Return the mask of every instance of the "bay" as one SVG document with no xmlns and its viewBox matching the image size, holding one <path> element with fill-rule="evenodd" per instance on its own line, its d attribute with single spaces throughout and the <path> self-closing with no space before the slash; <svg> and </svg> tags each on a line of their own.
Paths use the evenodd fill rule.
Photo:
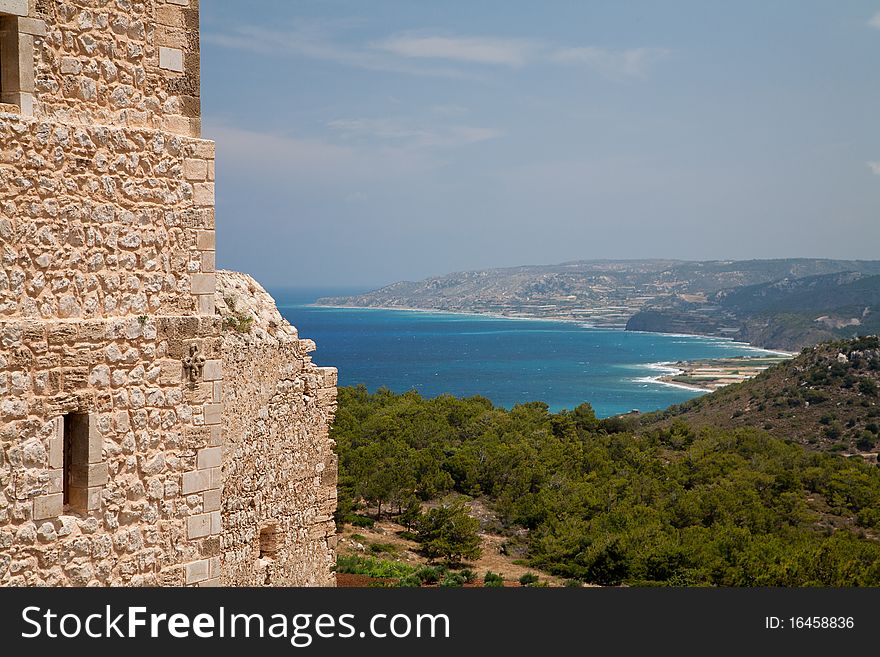
<svg viewBox="0 0 880 657">
<path fill-rule="evenodd" d="M 703 393 L 652 381 L 664 368 L 659 363 L 710 358 L 760 355 L 767 352 L 727 340 L 708 337 L 674 335 L 591 328 L 572 322 L 515 319 L 416 311 L 319 307 L 311 305 L 318 297 L 363 291 L 332 289 L 271 289 L 282 313 L 298 330 L 300 337 L 315 340 L 318 348 L 312 355 L 315 363 L 339 368 L 339 385 L 364 384 L 371 392 L 383 386 L 399 393 L 413 389 L 430 398 L 445 393 L 457 396 L 481 395 L 508 409 L 519 402 L 544 401 L 552 412 L 589 402 L 601 418 L 635 409 L 645 412 L 680 403 Z"/>
</svg>

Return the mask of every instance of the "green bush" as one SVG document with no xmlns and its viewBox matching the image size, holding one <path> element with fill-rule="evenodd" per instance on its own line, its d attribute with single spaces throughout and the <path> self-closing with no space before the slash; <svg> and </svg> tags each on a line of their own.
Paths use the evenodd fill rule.
<svg viewBox="0 0 880 657">
<path fill-rule="evenodd" d="M 398 587 L 405 588 L 418 588 L 422 586 L 422 582 L 419 578 L 414 575 L 409 575 L 402 578 L 398 581 Z"/>
<path fill-rule="evenodd" d="M 415 571 L 414 575 L 424 584 L 433 584 L 438 582 L 446 574 L 446 570 L 444 568 L 437 566 L 424 566 Z"/>
<path fill-rule="evenodd" d="M 502 575 L 488 571 L 484 575 L 483 581 L 485 587 L 504 587 L 504 579 Z"/>
<path fill-rule="evenodd" d="M 519 583 L 523 586 L 528 586 L 533 585 L 538 583 L 539 577 L 533 573 L 529 572 L 522 575 L 519 579 Z"/>
<path fill-rule="evenodd" d="M 413 566 L 403 563 L 377 559 L 373 557 L 354 555 L 337 555 L 336 572 L 343 573 L 359 574 L 377 578 L 402 578 L 413 574 L 416 570 Z"/>
<path fill-rule="evenodd" d="M 876 435 L 868 431 L 862 431 L 856 441 L 856 447 L 862 451 L 869 451 L 874 448 L 877 441 Z"/>
<path fill-rule="evenodd" d="M 365 516 L 357 515 L 351 515 L 345 519 L 353 526 L 364 528 L 373 528 L 375 524 L 375 520 L 371 518 Z"/>
<path fill-rule="evenodd" d="M 467 582 L 466 578 L 459 573 L 451 573 L 453 572 L 447 574 L 445 578 L 441 581 L 440 586 L 443 587 L 462 587 Z"/>
<path fill-rule="evenodd" d="M 466 568 L 459 571 L 458 570 L 458 574 L 462 576 L 466 583 L 471 583 L 477 580 L 477 573 L 470 569 Z"/>
</svg>

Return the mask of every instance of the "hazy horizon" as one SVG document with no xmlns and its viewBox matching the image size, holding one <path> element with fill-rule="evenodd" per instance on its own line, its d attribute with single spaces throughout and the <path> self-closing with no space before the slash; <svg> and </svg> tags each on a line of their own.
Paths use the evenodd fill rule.
<svg viewBox="0 0 880 657">
<path fill-rule="evenodd" d="M 248 271 L 269 287 L 372 287 L 459 271 L 597 259 L 735 260 L 785 258 L 872 259 L 880 239 L 880 136 L 875 125 L 880 114 L 880 1 L 707 4 L 699 2 L 567 3 L 504 2 L 427 4 L 387 0 L 365 6 L 352 0 L 331 3 L 263 1 L 260 7 L 222 0 L 205 0 L 201 7 L 203 136 L 217 140 L 218 267 Z"/>
</svg>

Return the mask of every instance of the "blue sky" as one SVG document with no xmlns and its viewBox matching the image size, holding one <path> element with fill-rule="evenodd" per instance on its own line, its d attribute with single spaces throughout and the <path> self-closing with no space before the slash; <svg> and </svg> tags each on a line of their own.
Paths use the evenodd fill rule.
<svg viewBox="0 0 880 657">
<path fill-rule="evenodd" d="M 217 140 L 218 266 L 247 271 L 269 286 L 375 285 L 461 270 L 595 258 L 677 258 L 692 259 L 794 257 L 878 258 L 880 225 L 880 2 L 788 1 L 507 1 L 321 0 L 275 1 L 201 0 L 203 136 Z"/>
</svg>

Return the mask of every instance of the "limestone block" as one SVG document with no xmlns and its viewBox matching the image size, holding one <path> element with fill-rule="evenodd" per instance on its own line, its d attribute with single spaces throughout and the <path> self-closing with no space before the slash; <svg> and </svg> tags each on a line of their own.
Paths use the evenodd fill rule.
<svg viewBox="0 0 880 657">
<path fill-rule="evenodd" d="M 207 161 L 199 159 L 185 159 L 183 163 L 183 171 L 184 177 L 188 180 L 196 180 L 203 181 L 207 179 Z"/>
<path fill-rule="evenodd" d="M 211 535 L 212 531 L 212 514 L 216 512 L 193 515 L 187 518 L 187 538 L 192 539 L 199 538 Z"/>
<path fill-rule="evenodd" d="M 203 294 L 197 295 L 198 303 L 198 311 L 200 316 L 213 316 L 215 313 L 215 298 L 213 294 Z"/>
<path fill-rule="evenodd" d="M 103 486 L 109 481 L 108 464 L 105 462 L 85 465 L 75 464 L 71 466 L 70 473 L 70 482 L 72 487 L 80 487 L 84 488 L 89 487 Z"/>
<path fill-rule="evenodd" d="M 208 425 L 221 424 L 222 408 L 222 404 L 214 403 L 205 404 L 203 408 L 205 424 Z"/>
<path fill-rule="evenodd" d="M 201 251 L 200 255 L 201 259 L 201 271 L 207 273 L 215 271 L 215 251 L 212 250 L 208 251 Z"/>
<path fill-rule="evenodd" d="M 27 16 L 28 12 L 28 0 L 0 0 L 0 13 L 9 14 L 20 16 Z"/>
<path fill-rule="evenodd" d="M 217 535 L 221 534 L 222 530 L 222 520 L 220 511 L 210 512 L 211 531 L 209 532 L 213 535 Z"/>
<path fill-rule="evenodd" d="M 18 21 L 18 28 L 19 32 L 42 37 L 46 36 L 47 30 L 45 21 L 38 19 L 21 17 Z"/>
<path fill-rule="evenodd" d="M 208 381 L 217 381 L 222 380 L 222 361 L 218 359 L 210 359 L 205 362 L 203 370 L 203 380 Z"/>
<path fill-rule="evenodd" d="M 160 4 L 155 7 L 156 20 L 159 24 L 174 27 L 183 27 L 185 23 L 183 13 L 179 6 L 165 5 Z"/>
<path fill-rule="evenodd" d="M 198 273 L 191 276 L 191 290 L 193 294 L 200 294 L 213 295 L 215 291 L 216 281 L 215 274 L 211 273 Z"/>
<path fill-rule="evenodd" d="M 20 33 L 18 46 L 19 52 L 18 77 L 18 91 L 23 92 L 34 92 L 34 39 L 33 35 Z"/>
<path fill-rule="evenodd" d="M 198 206 L 213 206 L 215 197 L 214 182 L 205 182 L 203 183 L 195 183 L 193 186 L 193 202 Z"/>
<path fill-rule="evenodd" d="M 205 512 L 218 511 L 221 509 L 221 489 L 212 489 L 204 492 L 203 497 L 203 509 Z"/>
<path fill-rule="evenodd" d="M 196 233 L 196 248 L 200 250 L 215 250 L 215 238 L 216 232 L 213 230 L 198 230 Z"/>
<path fill-rule="evenodd" d="M 222 451 L 220 447 L 209 447 L 197 451 L 197 468 L 201 470 L 209 468 L 220 467 L 222 463 Z"/>
<path fill-rule="evenodd" d="M 185 580 L 186 584 L 193 584 L 208 579 L 209 575 L 209 560 L 204 559 L 202 560 L 194 561 L 185 565 Z"/>
<path fill-rule="evenodd" d="M 178 48 L 169 48 L 164 46 L 159 48 L 159 64 L 160 68 L 176 72 L 184 72 L 183 55 L 183 51 Z"/>
<path fill-rule="evenodd" d="M 158 25 L 155 34 L 154 41 L 156 45 L 165 46 L 173 48 L 183 49 L 187 48 L 187 35 L 185 30 L 181 28 L 176 28 L 162 25 Z"/>
<path fill-rule="evenodd" d="M 45 495 L 34 498 L 33 503 L 33 520 L 42 520 L 51 518 L 55 518 L 61 515 L 63 510 L 63 493 L 54 493 L 56 494 Z"/>
<path fill-rule="evenodd" d="M 57 469 L 63 467 L 63 455 L 64 423 L 63 417 L 59 416 L 52 420 L 53 426 L 53 430 L 49 440 L 49 467 Z"/>
<path fill-rule="evenodd" d="M 54 493 L 63 493 L 63 472 L 60 468 L 55 470 L 50 470 L 48 474 L 48 483 L 47 492 L 51 494 Z"/>
<path fill-rule="evenodd" d="M 195 143 L 194 150 L 194 156 L 202 159 L 213 160 L 215 159 L 215 142 L 208 140 L 200 140 Z"/>
<path fill-rule="evenodd" d="M 183 473 L 183 480 L 182 491 L 184 495 L 195 493 L 207 490 L 212 487 L 211 474 L 210 470 L 196 470 Z"/>
</svg>

